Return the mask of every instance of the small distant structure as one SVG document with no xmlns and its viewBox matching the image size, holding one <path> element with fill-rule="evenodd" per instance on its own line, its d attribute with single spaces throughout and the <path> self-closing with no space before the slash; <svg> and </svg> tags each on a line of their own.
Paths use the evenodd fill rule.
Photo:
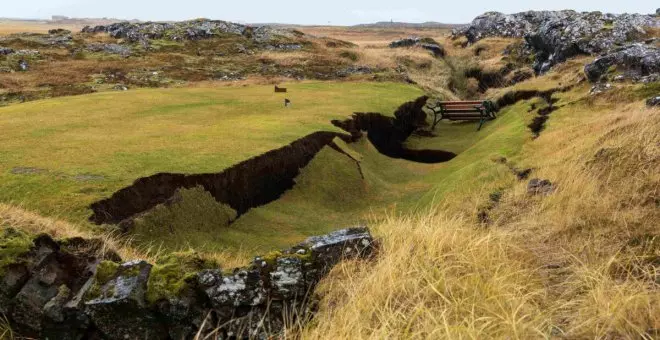
<svg viewBox="0 0 660 340">
<path fill-rule="evenodd" d="M 287 88 L 284 88 L 278 87 L 276 84 L 274 88 L 275 93 L 287 93 Z"/>
<path fill-rule="evenodd" d="M 285 98 L 284 101 L 284 105 L 285 107 L 289 107 L 291 106 L 291 102 L 290 100 Z"/>
</svg>

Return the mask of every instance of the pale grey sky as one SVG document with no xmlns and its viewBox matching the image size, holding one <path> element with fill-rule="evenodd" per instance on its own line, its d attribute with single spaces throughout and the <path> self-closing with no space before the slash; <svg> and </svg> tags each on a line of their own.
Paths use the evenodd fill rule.
<svg viewBox="0 0 660 340">
<path fill-rule="evenodd" d="M 427 0 L 326 0 L 319 1 L 301 0 L 145 0 L 2 0 L 0 17 L 31 18 L 48 18 L 52 15 L 63 15 L 75 17 L 111 17 L 124 19 L 159 20 L 181 20 L 201 17 L 239 22 L 259 23 L 270 22 L 302 24 L 327 24 L 346 25 L 390 20 L 412 22 L 435 21 L 450 23 L 467 23 L 481 13 L 492 10 L 509 13 L 532 9 L 541 10 L 575 9 L 579 11 L 596 10 L 613 13 L 654 13 L 659 4 L 657 0 L 556 0 L 532 1 L 457 0 L 449 1 Z"/>
</svg>

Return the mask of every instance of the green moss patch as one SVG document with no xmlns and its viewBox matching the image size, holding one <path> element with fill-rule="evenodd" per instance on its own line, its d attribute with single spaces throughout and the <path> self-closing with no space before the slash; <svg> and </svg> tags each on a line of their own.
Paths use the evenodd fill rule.
<svg viewBox="0 0 660 340">
<path fill-rule="evenodd" d="M 101 297 L 101 288 L 111 280 L 116 274 L 120 265 L 117 263 L 109 261 L 102 261 L 97 266 L 95 275 L 94 282 L 86 294 L 86 299 L 95 299 Z"/>
<path fill-rule="evenodd" d="M 30 251 L 33 244 L 33 238 L 28 234 L 14 228 L 4 227 L 0 226 L 0 276 L 3 272 L 3 268 L 19 261 L 20 256 Z"/>
<path fill-rule="evenodd" d="M 219 264 L 213 261 L 201 258 L 196 252 L 185 252 L 173 253 L 160 259 L 152 268 L 148 283 L 148 288 L 146 298 L 149 303 L 154 303 L 160 300 L 178 296 L 191 284 L 196 282 L 197 273 L 204 269 L 219 269 Z"/>
</svg>

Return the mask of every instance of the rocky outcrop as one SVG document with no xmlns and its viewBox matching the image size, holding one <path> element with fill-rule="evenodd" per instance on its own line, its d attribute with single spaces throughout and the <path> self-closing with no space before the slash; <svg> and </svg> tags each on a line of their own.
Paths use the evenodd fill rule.
<svg viewBox="0 0 660 340">
<path fill-rule="evenodd" d="M 232 34 L 241 35 L 259 42 L 265 42 L 270 41 L 275 35 L 290 37 L 295 35 L 293 31 L 265 26 L 253 27 L 224 21 L 214 20 L 194 20 L 172 23 L 155 22 L 137 23 L 125 22 L 117 23 L 105 26 L 86 27 L 82 29 L 82 33 L 107 33 L 112 37 L 118 39 L 124 39 L 130 42 L 148 42 L 149 40 L 160 39 L 172 40 L 176 41 L 209 39 L 224 34 Z"/>
<path fill-rule="evenodd" d="M 656 96 L 649 98 L 646 102 L 647 107 L 660 107 L 660 96 Z"/>
<path fill-rule="evenodd" d="M 428 38 L 423 38 L 411 37 L 397 40 L 390 43 L 389 47 L 394 48 L 409 47 L 418 46 L 429 51 L 433 53 L 434 56 L 439 58 L 445 56 L 445 50 L 443 46 L 442 46 L 432 39 Z"/>
<path fill-rule="evenodd" d="M 0 312 L 6 316 L 14 332 L 24 336 L 45 339 L 192 339 L 203 324 L 220 328 L 220 337 L 263 338 L 280 333 L 290 320 L 283 311 L 298 311 L 298 320 L 306 320 L 312 312 L 310 300 L 316 285 L 338 262 L 346 258 L 367 258 L 374 252 L 374 241 L 367 229 L 362 227 L 341 230 L 324 236 L 312 237 L 292 248 L 255 258 L 248 267 L 224 270 L 195 256 L 188 255 L 195 265 L 150 264 L 144 261 L 123 262 L 115 253 L 98 254 L 104 249 L 102 241 L 79 239 L 57 241 L 44 234 L 35 238 L 31 247 L 18 254 L 0 268 Z M 5 229 L 11 233 L 22 233 L 12 229 Z"/>
<path fill-rule="evenodd" d="M 646 34 L 645 27 L 660 27 L 660 20 L 652 15 L 629 14 L 604 14 L 600 12 L 590 12 L 580 13 L 573 11 L 531 11 L 508 15 L 497 12 L 488 12 L 478 17 L 469 25 L 452 31 L 454 37 L 465 36 L 470 44 L 487 37 L 511 37 L 524 38 L 527 47 L 534 56 L 534 68 L 539 74 L 549 70 L 552 66 L 569 58 L 581 54 L 600 54 L 608 51 L 613 47 L 643 38 Z"/>
<path fill-rule="evenodd" d="M 655 47 L 638 43 L 615 49 L 609 53 L 599 57 L 589 64 L 585 66 L 585 73 L 591 82 L 598 82 L 608 75 L 615 75 L 622 76 L 616 80 L 629 79 L 639 81 L 646 77 L 657 77 L 660 72 L 660 49 Z"/>
</svg>

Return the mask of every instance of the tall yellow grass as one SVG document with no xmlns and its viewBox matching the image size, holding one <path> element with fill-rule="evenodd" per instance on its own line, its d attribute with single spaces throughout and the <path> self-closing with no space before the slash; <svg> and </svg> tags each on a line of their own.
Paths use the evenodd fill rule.
<svg viewBox="0 0 660 340">
<path fill-rule="evenodd" d="M 467 210 L 449 210 L 441 204 L 437 210 L 418 216 L 392 216 L 373 230 L 383 241 L 378 260 L 371 262 L 351 262 L 340 265 L 322 284 L 318 292 L 322 297 L 320 312 L 313 324 L 299 333 L 302 338 L 323 339 L 354 338 L 375 339 L 389 338 L 462 339 L 506 338 L 511 339 L 547 338 L 589 339 L 652 339 L 660 336 L 660 274 L 658 266 L 660 255 L 660 208 L 660 117 L 657 110 L 644 109 L 640 103 L 615 105 L 610 98 L 571 105 L 554 113 L 548 128 L 539 139 L 529 143 L 520 162 L 538 169 L 534 175 L 551 179 L 557 190 L 547 197 L 529 196 L 524 181 L 506 190 L 501 202 L 491 213 L 493 224 L 487 227 L 478 224 Z"/>
</svg>

